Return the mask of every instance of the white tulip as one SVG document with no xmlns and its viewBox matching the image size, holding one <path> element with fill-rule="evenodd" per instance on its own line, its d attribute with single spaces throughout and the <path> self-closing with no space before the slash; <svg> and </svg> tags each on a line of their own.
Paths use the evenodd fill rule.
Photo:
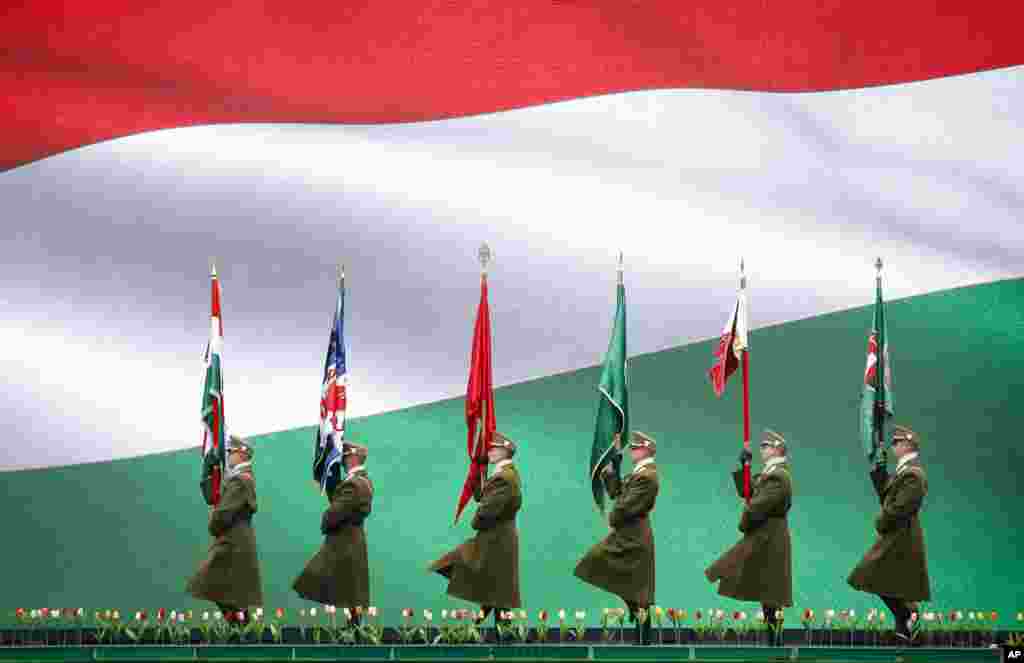
<svg viewBox="0 0 1024 663">
<path fill-rule="evenodd" d="M 216 611 L 214 614 L 215 619 L 220 620 L 223 618 L 223 614 L 219 611 Z"/>
<path fill-rule="evenodd" d="M 344 606 L 343 610 L 343 614 L 346 619 L 351 619 L 351 612 L 350 608 Z"/>
<path fill-rule="evenodd" d="M 83 617 L 84 615 L 84 608 L 78 608 L 76 612 L 76 616 L 79 617 Z"/>
<path fill-rule="evenodd" d="M 170 614 L 170 621 L 176 621 L 177 617 L 177 612 L 172 610 Z"/>
<path fill-rule="evenodd" d="M 849 612 L 849 615 L 851 619 L 856 617 L 856 613 L 855 610 L 851 609 Z"/>
<path fill-rule="evenodd" d="M 202 620 L 204 621 L 208 621 L 210 617 L 210 615 L 208 611 L 204 611 L 202 614 Z"/>
<path fill-rule="evenodd" d="M 424 618 L 427 622 L 432 621 L 433 615 L 432 616 L 432 611 L 428 610 L 424 610 L 423 615 L 424 613 Z"/>
<path fill-rule="evenodd" d="M 310 615 L 311 617 L 315 617 L 317 614 L 317 608 L 313 607 L 314 608 L 310 608 Z"/>
<path fill-rule="evenodd" d="M 263 607 L 258 607 L 256 610 L 256 614 L 258 618 L 262 618 L 264 614 L 264 610 Z"/>
<path fill-rule="evenodd" d="M 370 617 L 375 618 L 378 616 L 378 611 L 377 607 L 371 605 L 368 609 L 368 613 Z"/>
<path fill-rule="evenodd" d="M 178 616 L 178 623 L 184 623 L 185 621 L 185 616 L 183 613 L 179 613 Z"/>
<path fill-rule="evenodd" d="M 575 612 L 575 616 L 577 620 L 581 621 L 585 619 L 585 611 L 579 610 Z"/>
<path fill-rule="evenodd" d="M 32 609 L 30 615 L 33 618 L 38 618 L 39 616 L 39 610 L 37 609 Z"/>
<path fill-rule="evenodd" d="M 561 621 L 564 621 L 566 617 L 566 610 L 561 608 L 558 612 L 558 616 Z"/>
<path fill-rule="evenodd" d="M 441 618 L 443 619 L 447 619 L 448 617 L 448 610 L 446 609 L 442 609 L 441 614 Z"/>
</svg>

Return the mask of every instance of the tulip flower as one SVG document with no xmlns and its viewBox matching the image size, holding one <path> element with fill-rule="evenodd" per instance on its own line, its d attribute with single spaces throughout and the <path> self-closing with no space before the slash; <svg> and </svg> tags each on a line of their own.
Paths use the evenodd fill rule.
<svg viewBox="0 0 1024 663">
<path fill-rule="evenodd" d="M 343 607 L 343 614 L 346 619 L 351 620 L 352 616 L 351 610 L 347 607 Z"/>
<path fill-rule="evenodd" d="M 278 607 L 275 611 L 275 617 L 278 619 L 283 619 L 284 617 L 284 609 Z"/>
<path fill-rule="evenodd" d="M 560 621 L 564 621 L 566 618 L 566 610 L 561 608 L 558 612 L 558 616 Z M 1018 616 L 1018 621 L 1021 621 L 1020 616 L 1021 618 L 1020 612 Z"/>
<path fill-rule="evenodd" d="M 309 614 L 312 618 L 317 616 L 317 608 L 313 607 L 309 609 Z"/>
<path fill-rule="evenodd" d="M 579 610 L 574 613 L 576 614 L 575 615 L 576 619 L 580 621 L 584 620 L 586 615 L 585 611 Z"/>
<path fill-rule="evenodd" d="M 403 618 L 412 618 L 414 613 L 413 609 L 409 608 L 406 608 L 402 609 L 402 614 Z"/>
<path fill-rule="evenodd" d="M 374 618 L 378 617 L 378 611 L 377 607 L 371 605 L 368 609 L 368 613 L 369 617 Z"/>
<path fill-rule="evenodd" d="M 427 622 L 431 622 L 433 618 L 433 616 L 432 611 L 428 610 L 425 609 L 423 612 L 424 618 Z"/>
</svg>

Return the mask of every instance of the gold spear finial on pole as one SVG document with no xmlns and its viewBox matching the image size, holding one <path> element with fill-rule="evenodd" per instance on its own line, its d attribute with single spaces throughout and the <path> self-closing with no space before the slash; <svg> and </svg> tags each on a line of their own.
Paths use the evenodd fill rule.
<svg viewBox="0 0 1024 663">
<path fill-rule="evenodd" d="M 883 262 L 881 257 L 877 257 L 875 262 L 876 274 L 876 278 L 880 284 L 881 281 L 881 277 L 883 266 Z"/>
<path fill-rule="evenodd" d="M 210 260 L 210 274 L 212 278 L 217 278 L 217 273 L 215 263 L 215 257 L 210 257 L 209 262 Z"/>
<path fill-rule="evenodd" d="M 741 278 L 740 281 L 740 285 L 741 289 L 745 289 L 747 284 L 745 272 L 745 260 L 741 257 L 740 270 L 740 274 Z"/>
<path fill-rule="evenodd" d="M 618 257 L 617 272 L 617 282 L 619 285 L 623 284 L 624 266 L 624 258 L 622 250 L 620 249 Z"/>
<path fill-rule="evenodd" d="M 486 278 L 488 271 L 489 264 L 493 261 L 494 255 L 488 244 L 485 241 L 481 246 L 478 252 L 478 258 L 481 265 L 481 273 L 483 278 Z"/>
<path fill-rule="evenodd" d="M 344 285 L 345 275 L 345 268 L 343 263 L 339 263 L 336 268 L 337 282 L 339 288 Z"/>
</svg>

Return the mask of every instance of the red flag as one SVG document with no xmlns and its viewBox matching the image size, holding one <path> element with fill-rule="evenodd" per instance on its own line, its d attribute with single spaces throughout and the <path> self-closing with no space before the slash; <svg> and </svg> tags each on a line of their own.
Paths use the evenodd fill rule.
<svg viewBox="0 0 1024 663">
<path fill-rule="evenodd" d="M 474 331 L 469 375 L 465 405 L 467 429 L 467 451 L 470 461 L 469 471 L 460 496 L 455 518 L 456 523 L 465 506 L 484 477 L 486 464 L 486 453 L 493 440 L 493 435 L 496 429 L 493 395 L 491 352 L 491 339 L 486 274 L 481 278 L 481 294 Z M 473 462 L 481 459 L 485 462 Z"/>
</svg>

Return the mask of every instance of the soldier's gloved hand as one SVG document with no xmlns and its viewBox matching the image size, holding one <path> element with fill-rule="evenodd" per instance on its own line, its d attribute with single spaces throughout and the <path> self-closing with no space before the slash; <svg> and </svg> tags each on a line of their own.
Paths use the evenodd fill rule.
<svg viewBox="0 0 1024 663">
<path fill-rule="evenodd" d="M 326 535 L 334 531 L 340 527 L 341 523 L 338 517 L 338 514 L 327 509 L 323 514 L 321 524 L 321 532 Z"/>
<path fill-rule="evenodd" d="M 753 457 L 752 453 L 748 449 L 744 448 L 741 451 L 738 457 L 738 463 L 741 470 L 746 462 L 747 463 L 751 461 Z"/>
</svg>

